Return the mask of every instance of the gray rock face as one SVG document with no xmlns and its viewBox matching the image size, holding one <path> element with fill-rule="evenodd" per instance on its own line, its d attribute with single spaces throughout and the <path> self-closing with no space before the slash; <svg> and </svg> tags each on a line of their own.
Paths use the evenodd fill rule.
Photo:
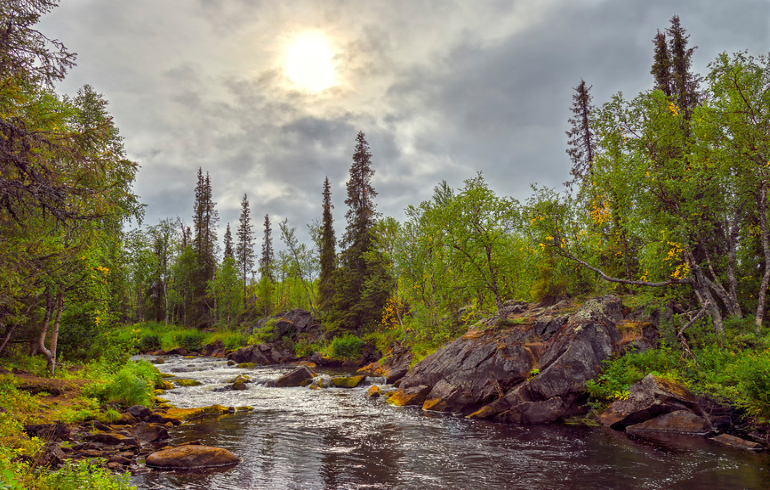
<svg viewBox="0 0 770 490">
<path fill-rule="evenodd" d="M 529 424 L 552 422 L 580 412 L 586 381 L 600 373 L 601 362 L 617 352 L 621 337 L 615 323 L 622 319 L 622 305 L 618 297 L 610 295 L 590 300 L 572 315 L 559 315 L 558 310 L 564 306 L 541 309 L 533 307 L 509 315 L 503 327 L 491 326 L 487 329 L 471 331 L 417 364 L 401 381 L 399 392 L 426 385 L 430 390 L 423 403 L 416 398 L 407 404 L 422 404 L 424 409 L 468 414 L 475 418 L 492 418 L 499 421 Z"/>
</svg>

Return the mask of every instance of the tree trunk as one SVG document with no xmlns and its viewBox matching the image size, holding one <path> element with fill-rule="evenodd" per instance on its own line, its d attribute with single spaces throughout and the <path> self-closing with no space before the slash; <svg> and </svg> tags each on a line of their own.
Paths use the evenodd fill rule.
<svg viewBox="0 0 770 490">
<path fill-rule="evenodd" d="M 762 244 L 764 259 L 764 272 L 760 288 L 757 295 L 758 303 L 755 324 L 755 329 L 758 334 L 762 325 L 765 312 L 765 305 L 767 288 L 770 281 L 770 238 L 768 228 L 766 212 L 767 212 L 767 192 L 766 183 L 763 181 L 760 191 L 758 202 L 758 209 L 762 239 Z"/>
<path fill-rule="evenodd" d="M 63 293 L 59 292 L 55 300 L 49 293 L 46 297 L 46 309 L 43 326 L 38 343 L 39 350 L 46 356 L 49 372 L 52 377 L 55 373 L 56 357 L 56 350 L 58 339 L 58 334 L 61 315 L 63 307 Z M 45 346 L 45 341 L 53 314 L 56 309 L 56 316 L 52 332 L 51 345 L 50 349 Z"/>
</svg>

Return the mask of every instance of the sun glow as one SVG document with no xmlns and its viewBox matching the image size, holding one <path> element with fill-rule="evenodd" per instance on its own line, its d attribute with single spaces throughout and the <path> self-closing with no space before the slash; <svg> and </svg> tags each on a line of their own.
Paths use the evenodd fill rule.
<svg viewBox="0 0 770 490">
<path fill-rule="evenodd" d="M 296 84 L 314 92 L 321 91 L 334 85 L 334 75 L 333 54 L 328 45 L 327 39 L 321 33 L 307 33 L 295 39 L 288 49 L 285 68 L 288 78 Z"/>
</svg>

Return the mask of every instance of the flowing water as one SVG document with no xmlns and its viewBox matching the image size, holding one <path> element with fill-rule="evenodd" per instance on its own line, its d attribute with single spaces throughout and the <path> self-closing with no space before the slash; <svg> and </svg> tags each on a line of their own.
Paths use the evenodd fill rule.
<svg viewBox="0 0 770 490">
<path fill-rule="evenodd" d="M 226 361 L 207 358 L 185 359 L 171 355 L 159 370 L 203 382 L 202 386 L 169 389 L 164 397 L 177 407 L 188 408 L 217 404 L 236 407 L 251 406 L 254 410 L 185 424 L 171 431 L 171 445 L 199 439 L 204 444 L 226 448 L 240 457 L 242 462 L 231 470 L 202 473 L 148 471 L 134 476 L 132 482 L 142 489 L 546 489 L 680 489 L 685 490 L 770 489 L 770 457 L 727 448 L 700 438 L 679 437 L 659 440 L 633 439 L 609 429 L 557 425 L 535 426 L 511 426 L 389 406 L 385 401 L 365 397 L 368 386 L 352 389 L 333 388 L 322 390 L 270 387 L 270 383 L 293 367 L 274 367 L 245 370 L 226 366 Z M 253 381 L 246 391 L 225 390 L 236 374 L 248 374 Z"/>
</svg>

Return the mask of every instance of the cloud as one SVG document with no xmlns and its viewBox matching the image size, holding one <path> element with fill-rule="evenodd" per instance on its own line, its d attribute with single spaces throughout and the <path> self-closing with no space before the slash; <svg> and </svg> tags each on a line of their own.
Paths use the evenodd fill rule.
<svg viewBox="0 0 770 490">
<path fill-rule="evenodd" d="M 495 1 L 395 0 L 388 2 L 358 2 L 351 0 L 268 2 L 257 0 L 202 0 L 183 2 L 68 0 L 43 20 L 42 31 L 79 53 L 78 65 L 59 88 L 69 94 L 87 82 L 106 95 L 130 156 L 142 166 L 135 188 L 147 205 L 147 223 L 177 214 L 190 222 L 197 168 L 210 172 L 222 225 L 237 222 L 242 194 L 248 193 L 257 230 L 266 212 L 277 221 L 288 218 L 303 240 L 308 240 L 304 225 L 320 215 L 322 181 L 330 177 L 339 237 L 344 226 L 345 185 L 357 131 L 364 130 L 372 150 L 379 211 L 402 219 L 404 207 L 430 198 L 435 185 L 444 179 L 455 188 L 481 170 L 496 192 L 525 200 L 533 182 L 559 187 L 569 176 L 570 163 L 564 151 L 572 90 L 582 78 L 593 86 L 594 103 L 601 104 L 617 91 L 632 95 L 651 86 L 652 37 L 677 13 L 697 46 L 695 66 L 701 73 L 719 52 L 746 49 L 759 55 L 770 45 L 770 4 L 764 0 L 653 0 L 649 2 L 592 0 Z M 283 52 L 294 37 L 309 29 L 326 34 L 334 51 L 339 85 L 317 95 L 292 86 L 283 72 Z"/>
</svg>

